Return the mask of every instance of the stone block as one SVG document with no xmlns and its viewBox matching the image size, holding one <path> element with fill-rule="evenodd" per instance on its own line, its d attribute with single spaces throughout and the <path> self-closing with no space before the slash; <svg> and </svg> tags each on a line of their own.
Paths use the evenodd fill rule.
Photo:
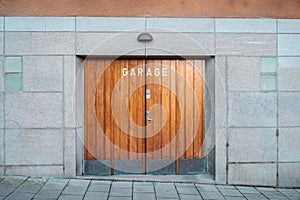
<svg viewBox="0 0 300 200">
<path fill-rule="evenodd" d="M 242 194 L 236 189 L 219 189 L 223 196 L 225 196 L 226 199 L 231 198 L 237 200 L 234 198 L 233 197 L 239 198 L 237 197 L 242 198 L 243 198 L 243 194 Z"/>
<path fill-rule="evenodd" d="M 81 175 L 84 170 L 83 166 L 84 154 L 84 130 L 83 125 L 81 128 L 77 128 L 75 129 L 76 131 L 76 173 L 77 175 Z"/>
<path fill-rule="evenodd" d="M 119 197 L 115 197 L 111 196 L 110 195 L 109 200 L 118 200 L 121 198 Z M 124 197 L 126 196 L 122 197 L 122 200 L 132 200 L 132 197 Z"/>
<path fill-rule="evenodd" d="M 300 91 L 300 78 L 299 80 L 300 74 L 300 57 L 279 57 L 278 60 L 278 87 L 279 91 Z"/>
<path fill-rule="evenodd" d="M 61 193 L 62 189 L 43 189 L 45 188 L 41 189 L 36 195 L 35 198 L 37 198 L 38 200 L 38 198 L 42 199 L 49 198 L 57 199 Z"/>
<path fill-rule="evenodd" d="M 87 192 L 84 198 L 86 200 L 102 199 L 108 199 L 108 193 L 98 192 Z"/>
<path fill-rule="evenodd" d="M 276 20 L 274 19 L 233 19 L 227 18 L 229 19 L 216 19 L 215 22 L 216 32 L 220 32 L 239 33 L 276 33 Z"/>
<path fill-rule="evenodd" d="M 14 191 L 15 192 L 20 193 L 18 192 L 30 193 L 34 193 L 34 194 L 38 192 L 41 188 L 43 184 L 38 184 L 26 183 L 26 182 L 23 184 Z"/>
<path fill-rule="evenodd" d="M 5 199 L 10 200 L 22 200 L 20 199 L 25 200 L 29 200 L 33 199 L 34 194 L 32 193 L 28 193 L 22 192 L 18 193 L 20 192 L 14 192 L 12 193 Z"/>
<path fill-rule="evenodd" d="M 61 179 L 63 180 L 67 180 L 67 182 L 53 181 L 53 179 L 50 179 L 43 187 L 42 189 L 45 190 L 58 190 L 62 191 L 63 189 L 66 185 L 69 180 L 67 179 Z"/>
<path fill-rule="evenodd" d="M 79 185 L 73 186 L 73 185 L 71 186 L 67 185 L 69 186 L 65 187 L 62 193 L 62 194 L 67 195 L 73 195 L 80 196 L 84 196 L 85 193 L 87 189 L 87 186 L 83 186 Z"/>
<path fill-rule="evenodd" d="M 279 176 L 278 178 L 279 182 L 279 186 L 284 187 L 299 187 L 300 183 L 300 172 L 299 174 L 300 168 L 300 163 L 279 163 L 279 170 L 278 174 Z"/>
<path fill-rule="evenodd" d="M 99 185 L 95 184 L 92 184 L 94 185 L 90 185 L 88 189 L 89 192 L 97 192 L 108 193 L 110 189 L 110 185 L 104 185 L 106 184 L 102 185 L 97 184 Z"/>
<path fill-rule="evenodd" d="M 279 34 L 278 37 L 278 55 L 281 56 L 300 56 L 300 34 Z"/>
<path fill-rule="evenodd" d="M 5 17 L 5 30 L 8 31 L 15 31 L 13 32 L 20 31 L 59 31 L 63 32 L 70 31 L 75 31 L 75 18 L 73 17 Z"/>
<path fill-rule="evenodd" d="M 280 131 L 278 143 L 278 150 L 279 150 L 278 154 L 279 158 L 279 162 L 300 162 L 300 128 L 280 128 L 279 131 Z"/>
<path fill-rule="evenodd" d="M 4 153 L 5 155 L 4 150 L 5 150 L 4 147 L 4 140 L 5 142 L 4 137 L 4 130 L 2 129 L 0 129 L 0 166 L 3 165 L 4 165 Z M 1 171 L 0 173 L 1 175 Z"/>
<path fill-rule="evenodd" d="M 155 197 L 155 193 L 133 193 L 133 200 L 137 200 L 148 199 L 156 199 Z"/>
<path fill-rule="evenodd" d="M 210 18 L 146 18 L 146 25 L 147 23 L 146 29 L 147 31 L 156 32 L 186 32 L 184 33 L 193 32 L 197 33 L 210 32 L 214 32 L 214 19 Z"/>
<path fill-rule="evenodd" d="M 0 55 L 4 54 L 4 33 L 2 32 L 0 32 Z"/>
<path fill-rule="evenodd" d="M 135 194 L 140 193 L 154 193 L 154 189 L 152 185 L 148 186 L 135 186 L 133 189 L 135 190 L 133 191 Z"/>
<path fill-rule="evenodd" d="M 199 193 L 195 186 L 193 184 L 189 184 L 175 183 L 176 187 L 177 190 L 179 194 L 183 194 L 198 195 Z"/>
<path fill-rule="evenodd" d="M 176 192 L 176 189 L 174 183 L 170 183 L 156 182 L 158 183 L 154 183 L 155 190 L 168 191 L 172 192 Z"/>
<path fill-rule="evenodd" d="M 4 93 L 0 92 L 0 129 L 4 128 Z"/>
<path fill-rule="evenodd" d="M 276 184 L 276 164 L 260 163 L 262 164 L 229 164 L 228 175 L 228 184 L 253 185 L 260 186 L 275 186 Z"/>
<path fill-rule="evenodd" d="M 278 188 L 277 191 L 286 196 L 292 199 L 293 199 L 293 197 L 295 198 L 299 196 L 299 192 L 298 194 L 297 190 L 292 189 L 288 188 Z"/>
<path fill-rule="evenodd" d="M 76 179 L 71 179 L 68 184 L 68 186 L 83 186 L 88 187 L 91 181 L 90 180 Z"/>
<path fill-rule="evenodd" d="M 201 196 L 197 195 L 191 195 L 187 194 L 189 195 L 183 194 L 181 194 L 179 195 L 181 200 L 198 200 L 200 199 L 198 198 L 203 199 L 199 197 Z"/>
<path fill-rule="evenodd" d="M 212 126 L 210 126 L 205 128 L 205 146 L 202 147 L 204 147 L 205 155 L 206 156 L 208 156 L 212 151 L 213 153 L 216 143 L 216 127 Z"/>
<path fill-rule="evenodd" d="M 215 59 L 215 126 L 218 127 L 223 127 L 227 125 L 226 117 L 227 107 L 227 101 L 226 82 L 226 57 L 222 57 L 218 56 Z"/>
<path fill-rule="evenodd" d="M 277 156 L 277 141 L 276 132 L 275 128 L 228 128 L 228 141 L 229 145 L 228 150 L 228 162 L 276 162 Z"/>
<path fill-rule="evenodd" d="M 206 119 L 205 123 L 205 127 L 212 126 L 212 127 L 215 126 L 215 87 L 216 89 L 215 82 L 215 59 L 209 59 L 205 61 L 205 75 L 204 73 L 205 81 L 205 107 L 207 108 L 205 112 Z"/>
<path fill-rule="evenodd" d="M 59 56 L 23 56 L 23 90 L 26 91 L 63 91 L 63 58 Z"/>
<path fill-rule="evenodd" d="M 203 33 L 203 34 L 190 33 L 186 34 L 180 33 L 152 33 L 153 41 L 146 44 L 146 55 L 171 55 L 175 56 L 210 55 L 214 55 L 214 34 L 207 34 Z"/>
<path fill-rule="evenodd" d="M 132 195 L 132 189 L 130 188 L 116 188 L 112 187 L 109 194 L 110 196 L 122 198 L 123 197 L 131 197 Z"/>
<path fill-rule="evenodd" d="M 240 186 L 236 186 L 236 187 L 241 193 L 246 194 L 260 194 L 260 192 L 254 187 Z"/>
<path fill-rule="evenodd" d="M 84 93 L 84 86 L 83 73 L 84 75 L 83 64 L 84 60 L 81 58 L 77 57 L 76 60 L 76 86 L 75 84 L 76 92 L 75 104 L 76 110 L 76 120 L 75 118 L 76 123 L 76 127 L 84 127 L 84 108 L 83 110 L 84 104 L 84 97 L 83 99 Z M 67 123 L 65 120 L 65 125 L 67 125 Z"/>
<path fill-rule="evenodd" d="M 283 127 L 286 126 L 299 126 L 300 122 L 300 114 L 299 116 L 300 110 L 300 103 L 299 105 L 300 99 L 300 93 L 298 92 L 280 92 L 279 95 L 278 110 L 279 126 Z"/>
<path fill-rule="evenodd" d="M 217 199 L 222 200 L 224 199 L 221 193 L 219 192 L 202 192 L 200 191 L 201 196 L 205 199 Z"/>
<path fill-rule="evenodd" d="M 259 91 L 260 89 L 259 85 L 260 79 L 260 58 L 258 57 L 228 57 L 227 60 L 227 64 L 228 86 L 228 90 L 231 91 Z"/>
<path fill-rule="evenodd" d="M 7 93 L 5 96 L 5 110 L 7 111 L 5 117 L 5 123 L 7 128 L 61 128 L 63 119 L 62 118 L 62 93 Z"/>
<path fill-rule="evenodd" d="M 44 55 L 46 54 L 50 55 L 71 54 L 75 54 L 75 33 L 57 32 L 51 32 L 53 33 L 47 32 L 6 32 L 5 39 L 5 50 L 6 54 L 13 55 Z"/>
<path fill-rule="evenodd" d="M 83 77 L 79 77 L 77 76 L 76 65 L 76 57 L 74 56 L 65 56 L 64 59 L 64 110 L 65 114 L 64 115 L 65 127 L 72 128 L 74 128 L 76 124 L 75 122 L 76 118 L 76 91 L 80 89 L 81 88 L 76 88 L 76 78 L 80 79 Z"/>
<path fill-rule="evenodd" d="M 64 172 L 64 176 L 69 178 L 71 177 L 75 177 L 76 175 L 76 137 L 75 130 L 73 129 L 65 129 L 65 133 L 64 138 L 65 136 L 64 143 L 64 167 L 65 171 Z"/>
<path fill-rule="evenodd" d="M 112 188 L 118 189 L 122 188 L 123 189 L 132 189 L 132 186 L 133 182 L 127 181 L 125 182 L 112 182 Z"/>
<path fill-rule="evenodd" d="M 145 44 L 137 41 L 138 33 L 82 33 L 76 33 L 76 54 L 79 55 L 103 55 L 103 56 L 107 55 L 111 56 L 132 55 L 145 55 Z"/>
<path fill-rule="evenodd" d="M 276 56 L 277 52 L 277 39 L 276 34 L 216 34 L 216 54 L 219 55 L 241 55 L 262 56 Z"/>
<path fill-rule="evenodd" d="M 217 184 L 226 184 L 226 165 L 227 161 L 226 150 L 226 137 L 227 133 L 226 132 L 226 128 L 216 128 L 216 145 L 215 152 L 216 150 L 215 157 L 215 179 Z"/>
<path fill-rule="evenodd" d="M 0 175 L 4 175 L 4 171 L 5 167 L 4 166 L 0 166 Z M 0 194 L 0 196 L 1 196 L 1 195 Z"/>
<path fill-rule="evenodd" d="M 179 197 L 177 193 L 172 191 L 164 190 L 158 190 L 157 189 L 156 194 L 157 199 L 167 199 L 165 198 L 174 199 L 179 199 Z"/>
<path fill-rule="evenodd" d="M 145 18 L 141 18 L 115 17 L 76 17 L 76 31 L 79 32 L 112 32 L 137 31 L 141 31 L 145 30 Z"/>
<path fill-rule="evenodd" d="M 213 192 L 218 193 L 219 191 L 215 185 L 198 184 L 197 184 L 194 186 L 196 186 L 200 193 L 205 192 Z"/>
<path fill-rule="evenodd" d="M 278 22 L 278 33 L 300 33 L 300 20 L 298 19 L 279 19 Z"/>
<path fill-rule="evenodd" d="M 42 177 L 40 176 L 47 177 L 63 177 L 63 166 L 8 166 L 10 167 L 6 167 L 6 175 L 23 175 L 35 177 Z"/>
<path fill-rule="evenodd" d="M 258 200 L 256 199 L 264 200 L 268 200 L 268 198 L 264 196 L 265 195 L 258 193 L 260 194 L 246 194 L 248 193 L 244 194 L 244 195 L 246 198 L 247 199 Z"/>
<path fill-rule="evenodd" d="M 5 148 L 5 161 L 6 165 L 63 165 L 63 135 L 61 129 L 24 129 L 6 129 L 5 140 L 6 141 Z"/>
<path fill-rule="evenodd" d="M 4 31 L 4 17 L 0 17 L 0 31 Z"/>
<path fill-rule="evenodd" d="M 82 200 L 83 199 L 83 195 L 78 195 L 80 196 L 76 195 L 71 195 L 73 194 L 66 195 L 62 194 L 62 196 L 61 194 L 58 200 Z"/>
<path fill-rule="evenodd" d="M 6 177 L 2 177 L 4 178 L 0 183 L 0 187 L 2 187 L 1 189 L 3 189 L 3 187 L 13 188 L 15 189 L 15 188 L 19 187 L 22 183 L 26 181 L 27 178 L 28 180 L 28 177 L 26 176 L 4 176 Z"/>
<path fill-rule="evenodd" d="M 277 124 L 277 116 L 276 118 L 277 110 L 277 97 L 276 93 L 271 93 L 245 92 L 241 93 L 237 92 L 229 92 L 228 97 L 228 126 L 233 127 L 275 127 Z"/>
<path fill-rule="evenodd" d="M 2 56 L 0 56 L 0 92 L 3 92 L 4 90 L 4 57 Z"/>
</svg>

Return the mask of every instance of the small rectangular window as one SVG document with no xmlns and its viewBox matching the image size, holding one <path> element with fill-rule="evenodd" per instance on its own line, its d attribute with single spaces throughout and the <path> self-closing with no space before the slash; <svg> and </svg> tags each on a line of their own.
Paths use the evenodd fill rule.
<svg viewBox="0 0 300 200">
<path fill-rule="evenodd" d="M 275 91 L 276 89 L 276 76 L 261 76 L 260 79 L 260 87 L 262 91 Z"/>
<path fill-rule="evenodd" d="M 22 57 L 19 57 L 15 56 L 13 57 L 5 57 L 4 72 L 4 78 L 5 90 L 8 91 L 22 91 L 23 88 L 22 83 Z"/>
<path fill-rule="evenodd" d="M 262 59 L 261 57 L 260 68 L 260 90 L 265 92 L 270 91 L 276 91 L 277 89 L 277 58 L 273 57 L 263 57 Z"/>
</svg>

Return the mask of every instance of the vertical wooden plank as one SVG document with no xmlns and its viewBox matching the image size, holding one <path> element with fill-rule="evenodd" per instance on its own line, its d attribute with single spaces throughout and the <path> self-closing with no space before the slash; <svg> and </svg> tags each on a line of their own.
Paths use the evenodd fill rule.
<svg viewBox="0 0 300 200">
<path fill-rule="evenodd" d="M 197 101 L 198 99 L 198 105 L 195 105 L 195 112 L 197 111 L 199 114 L 199 122 L 196 126 L 196 123 L 194 128 L 195 130 L 198 125 L 195 138 L 194 143 L 194 158 L 201 158 L 205 155 L 201 147 L 204 146 L 204 95 L 204 81 L 203 77 L 204 73 L 203 71 L 204 67 L 204 61 L 200 60 L 195 60 L 194 63 L 195 68 L 194 73 L 194 78 L 195 80 L 194 85 L 194 89 L 196 96 Z"/>
<path fill-rule="evenodd" d="M 144 73 L 140 76 L 139 75 L 137 79 L 137 83 L 138 85 L 142 85 L 144 86 L 139 87 L 136 92 L 137 93 L 138 101 L 136 107 L 137 105 L 136 117 L 137 121 L 137 125 L 141 126 L 142 128 L 145 124 L 145 102 L 146 104 L 145 92 L 144 79 L 145 81 L 144 74 Z M 138 159 L 141 160 L 143 159 L 143 155 L 145 147 L 145 139 L 143 139 L 145 132 L 144 134 L 143 130 L 139 129 L 137 132 L 138 142 L 137 147 L 138 145 Z M 141 68 L 144 71 L 145 67 L 144 68 L 145 63 L 143 59 L 142 61 L 141 59 L 137 61 L 137 66 Z"/>
<path fill-rule="evenodd" d="M 119 127 L 114 120 L 113 130 L 113 134 L 114 150 L 114 158 L 115 160 L 119 160 L 120 158 L 120 138 L 121 131 Z M 117 84 L 117 83 L 121 77 L 121 62 L 120 60 L 116 60 L 115 62 L 114 60 L 114 83 Z M 119 85 L 114 88 L 118 91 L 116 92 L 121 92 L 121 86 Z M 113 100 L 116 102 L 120 102 L 120 98 L 118 97 L 117 97 Z"/>
<path fill-rule="evenodd" d="M 105 151 L 104 153 L 105 145 L 105 137 L 104 135 L 100 133 L 100 128 L 104 131 L 105 131 L 105 112 L 104 114 L 105 106 L 105 76 L 103 73 L 105 69 L 105 61 L 103 60 L 95 60 L 94 63 L 95 67 L 95 71 L 91 73 L 95 74 L 95 82 L 97 90 L 96 93 L 95 97 L 96 99 L 95 106 L 98 122 L 97 121 L 95 121 L 95 130 L 90 134 L 94 134 L 95 136 L 96 150 L 95 148 L 97 160 L 98 159 L 105 159 Z M 99 128 L 98 123 L 99 122 L 100 127 Z"/>
<path fill-rule="evenodd" d="M 176 137 L 177 132 L 178 128 L 176 125 L 176 117 L 177 119 L 176 110 L 177 99 L 176 92 L 176 61 L 174 60 L 172 60 L 170 64 L 170 87 L 175 91 L 171 92 L 170 99 L 170 119 L 171 137 L 172 139 Z M 175 146 L 171 146 L 171 159 L 177 159 L 176 155 L 177 156 L 176 152 L 177 144 L 173 145 Z"/>
<path fill-rule="evenodd" d="M 202 123 L 201 130 L 202 134 L 201 135 L 201 145 L 200 158 L 203 158 L 205 155 L 205 144 L 204 146 L 205 138 L 205 62 L 203 59 L 201 62 L 202 64 L 202 68 L 201 66 L 202 72 L 202 85 L 201 89 L 202 89 L 201 95 L 202 99 L 202 102 L 201 107 L 202 105 L 201 114 L 201 125 Z"/>
<path fill-rule="evenodd" d="M 89 100 L 88 96 L 89 80 L 89 64 L 87 60 L 84 63 L 84 92 L 85 90 L 84 99 L 84 111 L 85 109 L 84 116 L 84 153 L 84 159 L 89 161 L 90 157 L 88 149 L 90 147 L 88 146 L 89 134 L 89 128 L 88 123 L 90 119 L 89 118 L 89 103 L 88 105 Z"/>
<path fill-rule="evenodd" d="M 193 90 L 193 79 L 194 73 L 193 60 L 186 60 L 186 88 L 185 103 L 186 107 L 185 112 L 186 134 L 185 143 L 186 152 L 186 156 L 185 158 L 189 159 L 193 158 L 193 135 L 194 137 L 193 131 L 194 133 L 193 124 L 193 118 L 194 110 L 193 106 L 194 104 L 193 100 L 194 96 L 192 91 L 187 90 L 188 87 L 192 89 L 190 90 Z"/>
<path fill-rule="evenodd" d="M 109 109 L 111 114 L 110 119 L 110 134 L 107 134 L 107 140 L 111 141 L 110 142 L 109 145 L 107 142 L 105 146 L 110 145 L 105 149 L 110 150 L 110 158 L 112 165 L 112 175 L 114 172 L 114 160 L 116 159 L 115 155 L 118 154 L 118 149 L 114 147 L 116 147 L 116 137 L 118 137 L 119 129 L 115 122 L 111 107 L 112 104 L 116 102 L 119 102 L 117 98 L 112 99 L 112 94 L 116 89 L 118 92 L 118 87 L 116 87 L 116 85 L 119 79 L 118 75 L 120 74 L 119 71 L 119 60 L 108 60 L 106 63 L 106 65 L 110 65 L 110 90 L 110 107 L 107 109 Z"/>
<path fill-rule="evenodd" d="M 121 149 L 120 158 L 122 160 L 127 160 L 128 158 L 128 154 L 129 148 L 128 144 L 129 140 L 128 134 L 129 130 L 129 116 L 126 116 L 126 113 L 121 112 L 121 123 L 125 130 L 120 134 L 119 143 L 122 150 Z M 122 85 L 121 86 L 121 91 L 120 89 L 121 97 L 120 101 L 123 102 L 125 101 L 128 102 L 129 98 L 128 94 L 129 90 L 129 77 L 127 76 L 123 77 L 121 77 L 125 80 L 126 84 Z M 128 60 L 121 60 L 121 64 L 122 68 L 126 68 L 129 69 L 128 64 Z M 126 104 L 126 109 L 129 109 L 129 104 Z"/>
<path fill-rule="evenodd" d="M 106 138 L 108 138 L 110 137 L 111 129 L 111 84 L 110 86 L 111 71 L 110 66 L 108 66 L 105 71 L 105 134 Z M 109 147 L 105 142 L 104 153 L 104 158 L 106 159 L 110 159 L 110 151 Z M 107 59 L 105 62 L 105 65 L 109 65 L 109 61 Z"/>
<path fill-rule="evenodd" d="M 111 173 L 113 176 L 114 172 L 114 159 L 115 161 L 114 153 L 115 155 L 114 149 L 115 125 L 114 117 L 112 111 L 111 112 L 111 120 L 110 118 L 111 124 L 111 130 L 110 137 L 106 139 L 109 140 L 109 144 L 107 141 L 106 145 L 109 145 L 110 152 L 111 168 Z M 116 83 L 115 74 L 119 70 L 116 68 L 117 62 L 117 60 L 112 61 L 110 60 L 111 75 L 110 80 L 110 84 L 112 89 L 111 94 L 111 96 L 115 88 Z M 112 105 L 115 100 L 116 99 L 112 99 L 112 95 L 111 97 L 111 103 Z"/>
<path fill-rule="evenodd" d="M 152 79 L 153 81 L 153 76 L 147 76 L 147 70 L 150 69 L 151 71 L 151 66 L 155 65 L 154 64 L 154 60 L 146 60 L 146 63 L 144 75 L 146 80 L 146 89 L 150 90 L 151 96 L 152 97 L 148 100 L 146 100 L 146 111 L 150 111 L 151 108 L 154 102 L 154 84 L 151 83 Z M 154 149 L 154 138 L 150 136 L 153 134 L 153 121 L 151 122 L 146 122 L 146 152 L 147 154 L 146 159 L 153 159 L 153 153 L 152 153 Z M 153 116 L 154 115 L 150 116 L 153 117 Z"/>
<path fill-rule="evenodd" d="M 96 86 L 97 88 L 95 81 L 96 83 L 95 69 L 96 71 L 96 62 L 93 60 L 89 60 L 88 62 L 89 74 L 88 97 L 88 119 L 89 117 L 88 124 L 88 130 L 89 128 L 88 135 L 89 133 L 88 140 L 88 149 L 90 157 L 90 159 L 97 159 L 96 157 L 97 155 L 95 139 L 96 141 L 96 134 L 94 134 L 96 131 L 96 119 L 94 114 L 95 112 L 95 102 Z"/>
<path fill-rule="evenodd" d="M 162 131 L 159 129 L 161 129 L 162 119 L 162 113 L 161 111 L 157 111 L 151 113 L 154 125 L 154 130 L 160 130 L 159 132 L 154 135 L 154 149 L 155 153 L 154 155 L 154 159 L 161 159 L 162 155 L 161 156 L 162 140 Z M 154 91 L 152 92 L 153 94 L 154 102 L 155 104 L 162 105 L 162 88 L 161 84 L 162 78 L 161 73 L 156 74 L 156 70 L 161 70 L 162 62 L 162 60 L 155 60 L 154 63 L 152 70 L 153 78 L 156 84 L 154 84 Z"/>
<path fill-rule="evenodd" d="M 140 100 L 135 89 L 137 82 L 137 75 L 135 67 L 137 66 L 137 60 L 132 60 L 129 60 L 129 71 L 134 70 L 134 74 L 131 75 L 133 76 L 129 76 L 130 83 L 129 84 L 129 93 L 132 94 L 129 98 L 130 98 L 129 110 L 130 112 L 130 118 L 131 118 L 129 126 L 130 131 L 129 138 L 129 159 L 133 160 L 137 159 L 135 152 L 136 154 L 137 152 L 137 129 L 135 125 L 133 124 L 137 122 L 137 116 L 138 108 L 137 104 Z"/>
<path fill-rule="evenodd" d="M 178 103 L 176 107 L 177 117 L 176 122 L 181 128 L 178 132 L 178 149 L 177 147 L 178 157 L 181 158 L 185 158 L 185 148 L 185 83 L 185 61 L 183 60 L 178 60 L 177 66 L 177 71 L 178 75 L 182 78 L 177 77 L 176 82 L 176 92 L 179 102 L 179 106 Z M 182 109 L 182 113 L 181 111 Z"/>
<path fill-rule="evenodd" d="M 171 121 L 170 113 L 171 115 L 170 109 L 171 103 L 170 105 L 171 95 L 170 87 L 171 81 L 171 74 L 170 69 L 171 61 L 169 60 L 162 60 L 161 73 L 162 81 L 162 85 L 161 89 L 162 97 L 161 102 L 162 100 L 162 107 L 164 108 L 166 116 L 166 120 L 161 132 L 162 138 L 162 159 L 170 159 L 171 157 L 170 153 L 171 151 L 171 146 L 169 145 L 171 140 Z M 163 74 L 164 71 L 166 71 L 166 74 Z M 167 147 L 168 145 L 168 148 L 164 148 Z"/>
</svg>

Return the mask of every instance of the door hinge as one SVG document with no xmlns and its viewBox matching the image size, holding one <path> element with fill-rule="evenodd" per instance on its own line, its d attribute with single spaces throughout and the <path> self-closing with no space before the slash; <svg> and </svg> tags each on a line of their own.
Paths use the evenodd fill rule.
<svg viewBox="0 0 300 200">
<path fill-rule="evenodd" d="M 279 129 L 277 127 L 276 132 L 276 136 L 279 137 Z"/>
</svg>

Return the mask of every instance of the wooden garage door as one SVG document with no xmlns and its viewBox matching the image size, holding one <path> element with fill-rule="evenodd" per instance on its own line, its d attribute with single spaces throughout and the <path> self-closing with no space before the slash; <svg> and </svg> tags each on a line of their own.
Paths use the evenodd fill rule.
<svg viewBox="0 0 300 200">
<path fill-rule="evenodd" d="M 204 156 L 204 60 L 164 59 L 120 59 L 116 60 L 102 59 L 87 59 L 85 63 L 85 135 L 84 139 L 85 149 L 84 153 L 85 165 L 85 174 L 110 174 L 125 173 L 153 173 L 164 174 L 173 173 L 186 174 L 201 171 L 201 165 L 197 165 Z"/>
</svg>

